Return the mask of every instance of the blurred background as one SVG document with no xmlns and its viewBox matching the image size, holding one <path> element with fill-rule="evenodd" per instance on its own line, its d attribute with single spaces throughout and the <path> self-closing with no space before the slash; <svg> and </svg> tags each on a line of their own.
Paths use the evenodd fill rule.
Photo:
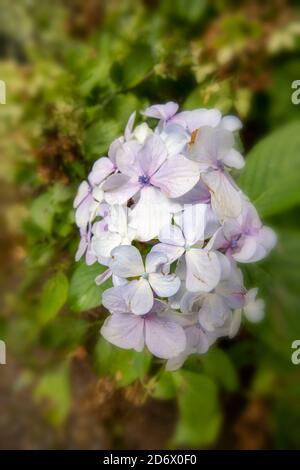
<svg viewBox="0 0 300 470">
<path fill-rule="evenodd" d="M 0 79 L 6 83 L 6 104 L 0 104 L 0 274 L 1 286 L 0 339 L 6 342 L 6 365 L 0 365 L 0 449 L 157 449 L 166 448 L 261 449 L 300 449 L 300 366 L 292 363 L 292 342 L 300 338 L 300 105 L 291 101 L 293 80 L 300 80 L 300 23 L 296 1 L 162 0 L 17 0 L 0 0 Z M 102 267 L 73 262 L 79 237 L 74 222 L 72 203 L 77 187 L 97 157 L 106 153 L 109 143 L 120 134 L 131 112 L 167 100 L 176 100 L 185 109 L 216 106 L 224 112 L 238 114 L 245 124 L 240 137 L 248 163 L 238 182 L 255 203 L 264 221 L 277 230 L 279 241 L 274 253 L 264 262 L 244 269 L 247 287 L 257 286 L 266 303 L 265 320 L 255 325 L 245 322 L 235 340 L 223 340 L 204 357 L 191 357 L 180 372 L 166 373 L 162 363 L 148 355 L 113 348 L 100 338 L 99 329 L 106 315 L 101 306 L 101 289 L 93 284 Z"/>
</svg>

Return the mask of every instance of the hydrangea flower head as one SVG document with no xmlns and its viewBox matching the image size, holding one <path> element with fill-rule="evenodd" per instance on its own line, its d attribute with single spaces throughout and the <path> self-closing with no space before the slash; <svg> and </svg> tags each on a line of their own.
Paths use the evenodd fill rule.
<svg viewBox="0 0 300 470">
<path fill-rule="evenodd" d="M 134 127 L 135 113 L 131 115 L 123 134 L 111 144 L 107 154 L 95 162 L 86 180 L 79 187 L 74 203 L 76 223 L 79 227 L 81 239 L 76 256 L 77 261 L 84 255 L 87 264 L 100 263 L 108 268 L 95 281 L 100 284 L 111 277 L 114 286 L 104 291 L 102 301 L 109 314 L 101 330 L 105 339 L 118 347 L 140 351 L 145 347 L 156 357 L 167 360 L 167 369 L 173 370 L 181 366 L 190 354 L 204 354 L 219 337 L 233 337 L 237 332 L 243 315 L 251 322 L 262 320 L 264 304 L 257 296 L 257 288 L 246 290 L 239 264 L 256 262 L 267 256 L 276 243 L 276 236 L 273 230 L 263 225 L 255 208 L 233 180 L 231 170 L 242 170 L 245 160 L 235 145 L 235 134 L 242 127 L 239 119 L 233 116 L 222 116 L 218 109 L 201 109 L 179 112 L 177 102 L 149 106 L 141 115 L 157 120 L 156 126 L 152 129 L 146 121 Z"/>
</svg>

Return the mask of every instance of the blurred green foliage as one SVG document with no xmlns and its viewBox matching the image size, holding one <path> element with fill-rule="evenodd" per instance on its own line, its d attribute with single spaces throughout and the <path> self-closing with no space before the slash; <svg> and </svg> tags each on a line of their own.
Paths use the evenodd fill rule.
<svg viewBox="0 0 300 470">
<path fill-rule="evenodd" d="M 259 402 L 264 402 L 264 412 L 258 416 L 256 426 L 266 425 L 265 441 L 256 445 L 277 448 L 299 448 L 300 398 L 299 369 L 291 363 L 291 342 L 300 338 L 300 187 L 300 108 L 291 104 L 291 81 L 299 79 L 300 25 L 297 7 L 284 0 L 264 5 L 256 2 L 207 1 L 185 0 L 81 2 L 79 10 L 74 13 L 71 2 L 56 1 L 20 1 L 16 3 L 2 0 L 0 24 L 0 78 L 8 83 L 8 104 L 0 107 L 0 178 L 13 195 L 8 201 L 3 220 L 6 229 L 2 244 L 12 238 L 23 253 L 19 265 L 18 292 L 4 295 L 5 310 L 0 322 L 0 333 L 25 370 L 31 370 L 35 379 L 34 398 L 39 403 L 46 403 L 44 415 L 51 425 L 60 426 L 67 418 L 71 407 L 70 358 L 80 347 L 85 349 L 95 374 L 101 377 L 110 376 L 120 388 L 140 381 L 145 396 L 163 400 L 175 400 L 178 408 L 178 420 L 175 433 L 165 445 L 198 447 L 223 446 L 224 429 L 230 428 L 241 410 Z M 235 341 L 223 342 L 204 356 L 189 359 L 182 370 L 175 373 L 165 372 L 160 361 L 153 361 L 147 352 L 140 354 L 115 348 L 99 338 L 99 329 L 105 317 L 101 304 L 103 286 L 99 287 L 93 281 L 103 270 L 100 265 L 86 266 L 82 261 L 76 266 L 73 259 L 79 237 L 74 226 L 72 202 L 78 185 L 96 158 L 106 153 L 109 143 L 121 133 L 130 114 L 150 103 L 164 102 L 175 99 L 185 108 L 217 106 L 224 112 L 239 114 L 245 123 L 242 137 L 247 153 L 246 167 L 238 181 L 257 206 L 264 220 L 278 231 L 279 241 L 276 251 L 265 262 L 244 269 L 248 286 L 258 285 L 266 303 L 266 317 L 260 325 L 245 324 Z M 242 431 L 232 445 L 243 448 L 247 445 Z M 4 264 L 16 261 L 8 251 Z M 239 425 L 247 427 L 247 420 Z"/>
</svg>

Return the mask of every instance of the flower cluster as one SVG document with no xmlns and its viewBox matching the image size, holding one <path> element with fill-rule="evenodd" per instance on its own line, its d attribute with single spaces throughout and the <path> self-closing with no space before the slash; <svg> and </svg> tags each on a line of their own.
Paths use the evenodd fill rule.
<svg viewBox="0 0 300 470">
<path fill-rule="evenodd" d="M 158 121 L 154 130 L 145 122 L 134 127 L 135 113 L 130 117 L 123 136 L 115 140 L 110 146 L 107 157 L 101 157 L 95 163 L 86 181 L 81 183 L 74 204 L 77 225 L 80 229 L 81 239 L 76 256 L 77 261 L 84 255 L 88 265 L 97 262 L 108 267 L 95 281 L 100 284 L 112 276 L 113 287 L 103 291 L 102 302 L 110 313 L 101 330 L 102 335 L 113 344 L 122 348 L 140 351 L 146 346 L 154 356 L 168 360 L 167 369 L 179 368 L 191 353 L 205 353 L 217 338 L 225 336 L 232 337 L 238 330 L 243 312 L 249 320 L 258 321 L 263 317 L 264 301 L 256 299 L 257 289 L 246 290 L 238 263 L 256 262 L 266 256 L 276 243 L 275 232 L 263 225 L 253 205 L 237 186 L 229 172 L 233 169 L 242 169 L 244 158 L 235 146 L 235 134 L 241 127 L 241 122 L 234 116 L 222 116 L 217 109 L 201 109 L 179 112 L 176 102 L 148 107 L 142 115 Z"/>
</svg>

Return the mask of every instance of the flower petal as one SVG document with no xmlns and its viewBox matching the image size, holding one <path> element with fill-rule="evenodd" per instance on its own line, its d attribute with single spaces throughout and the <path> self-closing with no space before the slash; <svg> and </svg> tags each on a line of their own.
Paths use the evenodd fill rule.
<svg viewBox="0 0 300 470">
<path fill-rule="evenodd" d="M 91 188 L 87 181 L 84 181 L 79 185 L 78 190 L 76 196 L 74 200 L 73 207 L 76 209 L 86 197 L 90 194 L 91 190 Z"/>
<path fill-rule="evenodd" d="M 133 208 L 130 215 L 129 222 L 130 227 L 136 230 L 135 239 L 141 241 L 148 241 L 152 239 L 157 238 L 160 231 L 164 225 L 171 222 L 172 214 L 171 215 L 172 206 L 167 199 L 157 188 L 151 187 L 143 187 L 140 193 L 140 198 L 136 205 Z"/>
<path fill-rule="evenodd" d="M 133 196 L 139 191 L 140 187 L 139 183 L 136 181 L 132 181 L 128 176 L 121 174 L 116 174 L 109 177 L 101 188 L 105 191 L 105 199 L 108 204 L 124 204 Z"/>
<path fill-rule="evenodd" d="M 154 273 L 158 271 L 162 266 L 163 265 L 168 262 L 168 260 L 167 256 L 160 252 L 150 251 L 152 252 L 149 252 L 146 258 L 145 265 L 147 274 L 148 273 Z"/>
<path fill-rule="evenodd" d="M 211 201 L 212 207 L 216 212 L 220 219 L 224 219 L 226 217 L 237 217 L 240 215 L 242 208 L 242 204 L 241 195 L 231 183 L 227 176 L 224 172 L 218 171 L 211 171 L 201 175 L 202 179 L 207 185 L 211 194 Z"/>
<path fill-rule="evenodd" d="M 137 160 L 138 164 L 142 171 L 142 175 L 151 176 L 153 175 L 167 158 L 167 149 L 163 141 L 159 136 L 154 134 L 147 138 L 146 142 L 140 150 L 137 156 Z"/>
<path fill-rule="evenodd" d="M 106 231 L 100 234 L 92 239 L 92 249 L 96 255 L 100 257 L 109 258 L 111 255 L 112 250 L 120 245 L 122 240 L 120 235 L 118 233 L 114 233 Z"/>
<path fill-rule="evenodd" d="M 221 270 L 218 258 L 214 252 L 210 252 L 203 249 L 191 249 L 186 252 L 187 273 L 186 282 L 187 289 L 192 292 L 197 292 L 199 291 L 208 292 L 215 288 L 219 281 L 220 280 Z"/>
<path fill-rule="evenodd" d="M 175 225 L 167 225 L 162 228 L 162 229 L 159 234 L 159 240 L 164 244 L 174 245 L 175 246 L 184 247 L 185 243 L 185 241 L 181 228 Z"/>
<path fill-rule="evenodd" d="M 172 123 L 176 123 L 184 127 L 190 131 L 188 132 L 193 132 L 201 127 L 206 126 L 216 127 L 220 123 L 221 119 L 221 112 L 216 109 L 208 109 L 202 108 L 204 109 L 198 109 L 190 111 L 184 111 L 178 114 L 172 118 Z"/>
<path fill-rule="evenodd" d="M 151 353 L 155 356 L 164 359 L 168 359 L 181 353 L 185 349 L 186 343 L 186 337 L 182 327 L 174 321 L 172 321 L 168 318 L 159 317 L 155 314 L 151 314 L 145 318 L 145 343 Z"/>
<path fill-rule="evenodd" d="M 142 278 L 137 281 L 130 281 L 130 290 L 127 295 L 129 303 L 129 307 L 132 312 L 137 315 L 143 315 L 149 312 L 153 306 L 154 299 L 153 297 L 153 293 L 149 284 L 149 282 L 145 279 Z"/>
<path fill-rule="evenodd" d="M 158 296 L 163 298 L 172 296 L 179 290 L 180 286 L 180 280 L 175 274 L 171 274 L 167 275 L 159 273 L 151 273 L 149 276 L 149 282 L 154 291 Z"/>
<path fill-rule="evenodd" d="M 146 116 L 154 118 L 163 120 L 167 120 L 176 114 L 177 111 L 179 107 L 179 105 L 175 102 L 170 101 L 165 104 L 161 104 L 153 105 L 145 109 L 145 111 L 141 113 Z"/>
<path fill-rule="evenodd" d="M 102 303 L 104 307 L 114 314 L 119 314 L 129 312 L 129 309 L 124 297 L 123 292 L 124 294 L 124 286 L 119 286 L 117 287 L 113 287 L 108 289 L 103 292 L 102 297 Z"/>
<path fill-rule="evenodd" d="M 222 158 L 223 162 L 226 166 L 238 169 L 242 169 L 244 167 L 245 163 L 244 157 L 242 156 L 240 152 L 239 152 L 233 148 Z"/>
<path fill-rule="evenodd" d="M 199 181 L 199 172 L 197 164 L 181 155 L 168 159 L 152 177 L 151 180 L 151 184 L 158 187 L 170 198 L 176 198 L 181 196 L 191 189 Z"/>
<path fill-rule="evenodd" d="M 143 350 L 144 346 L 144 321 L 142 318 L 132 314 L 128 314 L 114 314 L 109 316 L 105 321 L 101 329 L 101 333 L 104 338 L 111 343 L 121 348 L 128 349 L 133 349 L 139 352 Z"/>
<path fill-rule="evenodd" d="M 134 277 L 143 274 L 145 270 L 142 258 L 140 253 L 136 247 L 129 245 L 125 245 L 117 247 L 113 250 L 111 254 L 112 260 L 110 263 L 110 268 L 115 275 L 125 278 L 128 277 Z"/>
<path fill-rule="evenodd" d="M 114 166 L 112 162 L 109 158 L 105 157 L 102 157 L 95 162 L 90 173 L 88 177 L 88 179 L 91 185 L 94 186 L 99 184 L 108 176 L 114 171 Z"/>
</svg>

